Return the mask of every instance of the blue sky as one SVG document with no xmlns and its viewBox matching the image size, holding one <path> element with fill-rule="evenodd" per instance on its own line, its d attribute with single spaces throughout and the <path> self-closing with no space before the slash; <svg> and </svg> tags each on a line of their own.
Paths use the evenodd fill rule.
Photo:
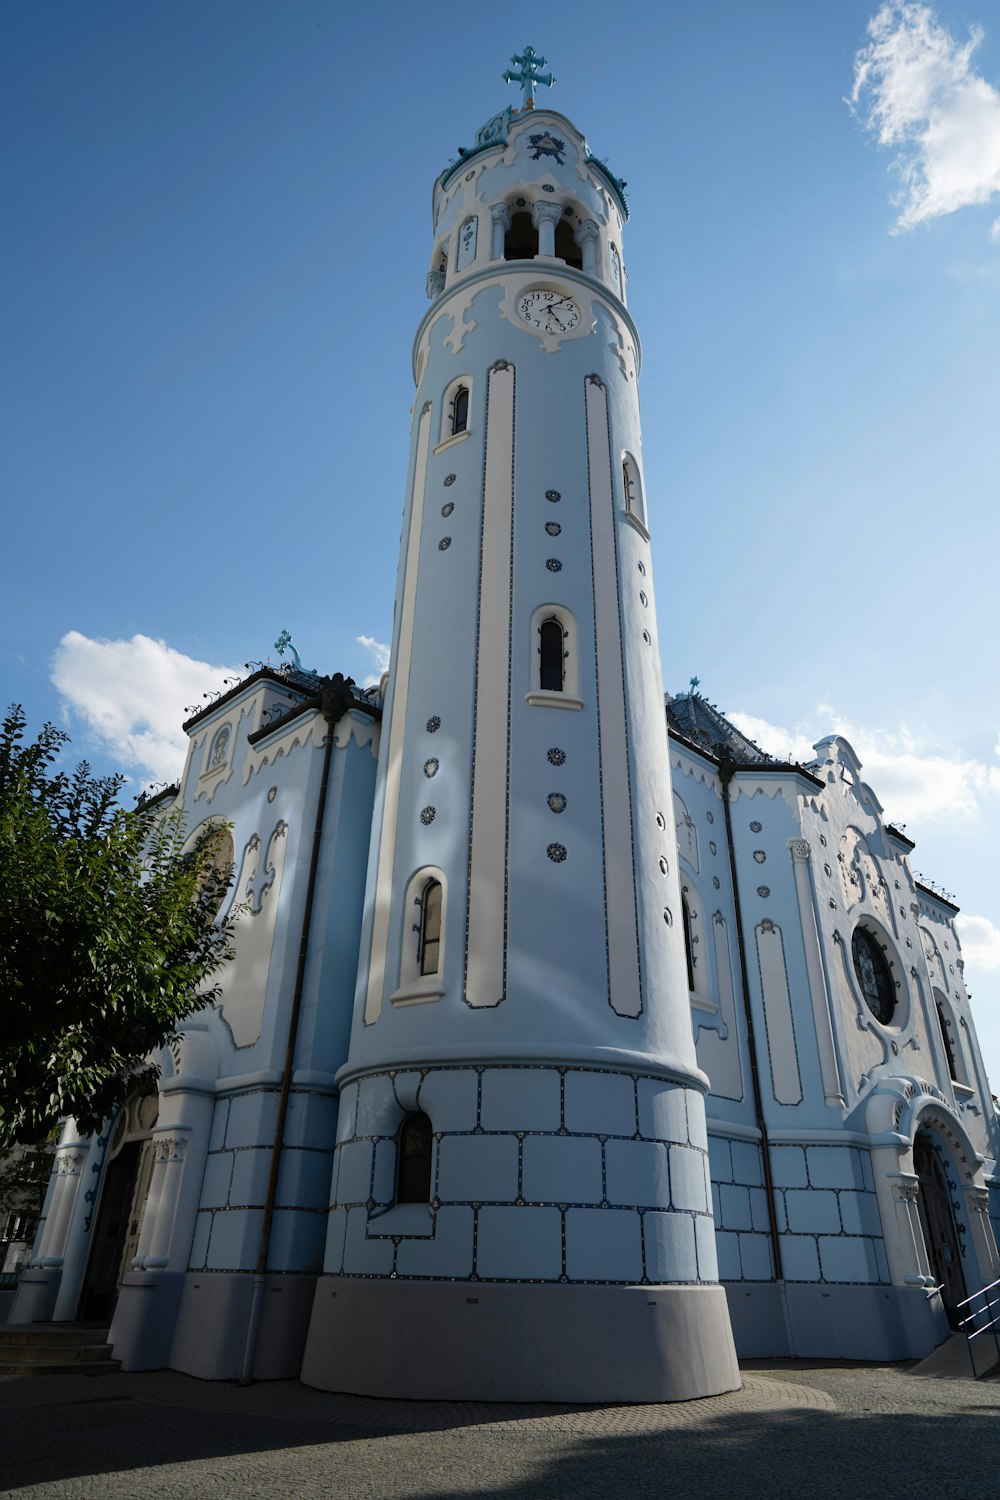
<svg viewBox="0 0 1000 1500">
<path fill-rule="evenodd" d="M 1 687 L 36 723 L 55 717 L 100 770 L 123 769 L 138 782 L 170 775 L 183 708 L 290 628 L 306 664 L 368 677 L 389 634 L 412 393 L 409 360 L 431 245 L 430 196 L 434 176 L 512 94 L 498 75 L 528 40 L 551 60 L 558 82 L 544 99 L 583 127 L 593 150 L 628 180 L 633 213 L 625 244 L 630 303 L 644 340 L 644 455 L 667 686 L 678 691 L 697 673 L 707 695 L 780 755 L 838 729 L 850 736 L 886 809 L 917 841 L 913 865 L 957 895 L 974 1004 L 994 1083 L 1000 1082 L 1000 872 L 994 850 L 1000 800 L 997 545 L 1000 370 L 1000 13 L 985 0 L 932 5 L 772 0 L 636 4 L 619 11 L 584 0 L 558 15 L 523 4 L 468 8 L 451 38 L 442 13 L 393 2 L 352 14 L 330 0 L 172 0 L 172 4 L 1 2 L 2 250 L 5 569 Z"/>
</svg>

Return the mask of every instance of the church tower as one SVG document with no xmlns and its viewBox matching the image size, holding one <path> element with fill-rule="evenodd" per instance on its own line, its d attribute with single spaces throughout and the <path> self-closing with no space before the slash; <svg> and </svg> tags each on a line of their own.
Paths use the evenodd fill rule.
<svg viewBox="0 0 1000 1500">
<path fill-rule="evenodd" d="M 348 1062 L 338 1075 L 341 1099 L 325 1268 L 318 1284 L 302 1378 L 322 1388 L 411 1397 L 637 1401 L 694 1398 L 739 1386 L 725 1294 L 717 1282 L 702 1075 L 692 1042 L 639 422 L 639 336 L 626 306 L 624 189 L 567 118 L 533 103 L 546 63 L 527 47 L 505 79 L 522 84 L 523 104 L 493 117 L 434 185 L 429 304 L 413 343 L 416 398 L 358 985 Z"/>
</svg>

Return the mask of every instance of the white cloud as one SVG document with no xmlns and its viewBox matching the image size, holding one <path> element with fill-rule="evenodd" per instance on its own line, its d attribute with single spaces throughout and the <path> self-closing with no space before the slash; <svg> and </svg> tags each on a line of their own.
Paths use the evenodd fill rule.
<svg viewBox="0 0 1000 1500">
<path fill-rule="evenodd" d="M 867 25 L 869 41 L 854 57 L 854 86 L 848 102 L 864 126 L 875 135 L 880 145 L 899 148 L 893 164 L 904 186 L 895 201 L 901 210 L 894 232 L 906 231 L 918 224 L 972 204 L 988 202 L 1000 189 L 1000 93 L 970 65 L 984 35 L 980 27 L 970 26 L 968 41 L 960 45 L 939 22 L 933 8 L 916 0 L 887 0 Z"/>
<path fill-rule="evenodd" d="M 93 640 L 75 630 L 63 636 L 53 657 L 51 679 L 72 710 L 83 720 L 101 748 L 120 762 L 123 769 L 143 779 L 172 782 L 182 773 L 188 740 L 181 727 L 187 706 L 201 702 L 204 692 L 220 690 L 224 676 L 235 675 L 233 669 L 197 661 L 152 638 L 137 633 L 131 640 Z"/>
<path fill-rule="evenodd" d="M 1000 765 L 987 764 L 927 742 L 904 727 L 896 732 L 856 725 L 826 705 L 819 705 L 808 723 L 794 732 L 738 711 L 727 715 L 735 725 L 776 757 L 810 761 L 813 757 L 812 742 L 829 734 L 842 734 L 852 745 L 862 763 L 864 775 L 891 818 L 913 823 L 976 818 L 983 798 L 1000 794 Z"/>
<path fill-rule="evenodd" d="M 1000 242 L 1000 217 L 999 217 L 993 221 L 990 228 L 990 237 L 995 241 Z"/>
<path fill-rule="evenodd" d="M 968 964 L 980 970 L 1000 971 L 1000 929 L 989 918 L 962 913 L 955 919 L 964 958 Z"/>
<path fill-rule="evenodd" d="M 388 670 L 390 657 L 390 646 L 371 637 L 362 635 L 355 638 L 357 642 L 365 648 L 372 656 L 376 669 L 374 674 L 367 677 L 362 685 L 366 687 L 377 686 L 383 674 Z"/>
</svg>

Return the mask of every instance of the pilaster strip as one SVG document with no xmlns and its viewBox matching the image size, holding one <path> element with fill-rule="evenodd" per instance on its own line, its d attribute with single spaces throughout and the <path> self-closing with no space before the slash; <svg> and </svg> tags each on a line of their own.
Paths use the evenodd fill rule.
<svg viewBox="0 0 1000 1500">
<path fill-rule="evenodd" d="M 420 417 L 413 489 L 399 625 L 393 664 L 392 717 L 386 749 L 387 766 L 380 833 L 372 943 L 365 1008 L 365 1023 L 370 1024 L 377 1020 L 383 1004 L 387 948 L 390 924 L 403 750 L 406 734 L 407 707 L 415 613 L 431 419 L 431 409 L 425 408 Z"/>
<path fill-rule="evenodd" d="M 465 999 L 470 1006 L 495 1006 L 505 999 L 509 774 L 509 741 L 515 368 L 504 363 L 492 368 L 488 378 L 481 562 L 477 647 L 477 683 L 474 738 Z"/>
<path fill-rule="evenodd" d="M 615 516 L 606 390 L 589 379 L 585 384 L 596 643 L 604 863 L 605 901 L 608 947 L 608 1002 L 617 1014 L 634 1017 L 642 1012 L 634 862 L 619 597 L 616 558 Z"/>
</svg>

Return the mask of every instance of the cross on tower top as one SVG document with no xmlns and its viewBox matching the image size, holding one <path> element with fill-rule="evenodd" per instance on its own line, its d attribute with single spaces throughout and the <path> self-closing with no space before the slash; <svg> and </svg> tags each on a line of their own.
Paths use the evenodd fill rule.
<svg viewBox="0 0 1000 1500">
<path fill-rule="evenodd" d="M 536 85 L 552 86 L 556 80 L 551 73 L 543 74 L 537 70 L 547 66 L 547 60 L 535 53 L 534 49 L 528 44 L 521 55 L 513 55 L 510 61 L 519 67 L 519 71 L 505 70 L 501 76 L 504 82 L 515 82 L 521 85 L 523 97 L 522 109 L 534 109 L 534 89 Z"/>
</svg>

